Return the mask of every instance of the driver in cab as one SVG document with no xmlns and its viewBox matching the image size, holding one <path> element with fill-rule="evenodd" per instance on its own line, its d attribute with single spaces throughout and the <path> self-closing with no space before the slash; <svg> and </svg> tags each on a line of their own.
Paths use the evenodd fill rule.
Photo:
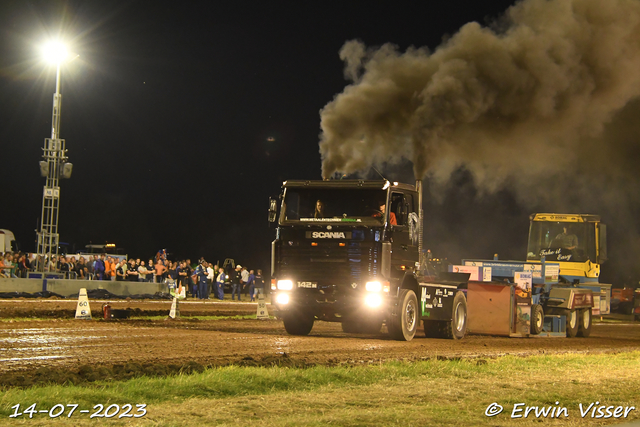
<svg viewBox="0 0 640 427">
<path fill-rule="evenodd" d="M 385 218 L 386 207 L 386 203 L 382 202 L 380 202 L 379 207 L 379 211 L 376 212 L 371 216 L 376 217 L 380 217 Z M 389 224 L 392 225 L 397 225 L 397 220 L 394 212 L 390 212 L 389 220 Z"/>
<path fill-rule="evenodd" d="M 563 249 L 574 250 L 578 245 L 578 240 L 576 234 L 569 234 L 568 228 L 564 225 L 562 233 L 558 234 L 554 240 L 560 243 L 560 244 Z"/>
<path fill-rule="evenodd" d="M 322 219 L 326 217 L 325 210 L 325 204 L 321 200 L 317 200 L 315 208 L 314 217 L 314 218 L 318 219 Z"/>
</svg>

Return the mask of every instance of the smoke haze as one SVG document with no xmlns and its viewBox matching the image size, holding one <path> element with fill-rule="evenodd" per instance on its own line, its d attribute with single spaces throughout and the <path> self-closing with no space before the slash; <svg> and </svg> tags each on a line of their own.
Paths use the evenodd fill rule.
<svg viewBox="0 0 640 427">
<path fill-rule="evenodd" d="M 390 43 L 373 49 L 356 40 L 345 43 L 340 52 L 346 78 L 353 82 L 321 110 L 320 150 L 323 177 L 328 178 L 334 173 L 365 174 L 373 165 L 388 170 L 411 161 L 415 178 L 426 179 L 428 192 L 446 202 L 461 174 L 468 174 L 475 188 L 491 200 L 499 201 L 501 192 L 508 191 L 517 207 L 513 213 L 520 215 L 523 207 L 530 212 L 537 211 L 597 213 L 616 226 L 624 249 L 617 260 L 635 264 L 640 248 L 636 219 L 640 206 L 636 199 L 640 185 L 639 167 L 640 97 L 640 0 L 524 0 L 511 7 L 499 21 L 486 28 L 471 21 L 432 52 L 425 48 L 411 48 L 403 53 Z"/>
<path fill-rule="evenodd" d="M 322 175 L 328 177 L 335 172 L 351 173 L 367 170 L 371 165 L 410 159 L 416 178 L 430 177 L 442 181 L 447 180 L 453 171 L 463 165 L 471 171 L 478 185 L 494 191 L 508 179 L 524 185 L 533 177 L 560 171 L 573 172 L 586 138 L 597 138 L 615 113 L 640 94 L 640 2 L 633 0 L 525 0 L 508 9 L 500 23 L 489 29 L 474 22 L 467 24 L 432 53 L 424 48 L 411 48 L 402 54 L 390 43 L 377 49 L 368 49 L 359 41 L 348 41 L 341 50 L 340 57 L 345 61 L 345 76 L 354 82 L 321 111 L 321 135 Z M 593 157 L 589 165 L 602 165 L 600 156 Z"/>
</svg>

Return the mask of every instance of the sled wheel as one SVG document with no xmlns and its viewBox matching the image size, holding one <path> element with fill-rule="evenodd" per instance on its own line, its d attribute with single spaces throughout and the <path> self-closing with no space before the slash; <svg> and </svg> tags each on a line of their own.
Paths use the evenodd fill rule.
<svg viewBox="0 0 640 427">
<path fill-rule="evenodd" d="M 566 317 L 566 333 L 567 337 L 572 338 L 577 336 L 578 331 L 579 327 L 578 312 L 577 310 L 565 310 L 564 314 Z"/>
<path fill-rule="evenodd" d="M 466 297 L 462 291 L 458 291 L 455 296 L 454 299 L 452 311 L 452 317 L 450 321 L 446 322 L 445 333 L 446 338 L 457 340 L 464 338 L 466 331 L 467 309 Z"/>
<path fill-rule="evenodd" d="M 531 326 L 530 333 L 533 335 L 537 335 L 541 333 L 543 329 L 544 321 L 544 312 L 542 307 L 538 304 L 533 304 L 531 307 Z"/>
<path fill-rule="evenodd" d="M 578 311 L 579 322 L 579 326 L 577 336 L 585 338 L 589 336 L 591 332 L 592 320 L 592 308 L 586 308 Z"/>
</svg>

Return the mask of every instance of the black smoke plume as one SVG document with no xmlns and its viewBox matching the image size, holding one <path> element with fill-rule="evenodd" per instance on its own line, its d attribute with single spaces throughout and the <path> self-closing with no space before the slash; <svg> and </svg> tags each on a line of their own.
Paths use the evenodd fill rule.
<svg viewBox="0 0 640 427">
<path fill-rule="evenodd" d="M 425 48 L 411 48 L 403 53 L 391 44 L 369 50 L 359 41 L 348 41 L 339 54 L 345 62 L 345 76 L 354 82 L 321 111 L 321 135 L 322 175 L 327 178 L 335 172 L 351 173 L 367 170 L 373 165 L 407 159 L 412 162 L 416 178 L 430 177 L 443 181 L 462 165 L 470 170 L 479 186 L 493 191 L 508 180 L 525 185 L 534 177 L 559 171 L 574 172 L 586 141 L 600 136 L 606 123 L 631 100 L 640 95 L 640 2 L 632 0 L 525 0 L 511 7 L 500 22 L 489 29 L 474 22 L 467 24 L 432 53 Z M 602 165 L 601 156 L 592 156 L 587 166 Z"/>
<path fill-rule="evenodd" d="M 353 82 L 321 110 L 320 152 L 322 159 L 322 176 L 328 178 L 335 172 L 364 175 L 371 167 L 412 163 L 415 179 L 426 179 L 432 196 L 448 192 L 461 170 L 470 175 L 480 194 L 495 195 L 507 190 L 519 206 L 535 211 L 599 213 L 613 225 L 609 231 L 620 236 L 617 265 L 623 261 L 635 265 L 640 246 L 636 217 L 639 213 L 640 167 L 640 0 L 524 0 L 509 8 L 500 20 L 487 27 L 471 21 L 436 49 L 411 48 L 403 53 L 390 43 L 373 49 L 358 41 L 348 41 L 339 52 L 345 64 L 345 77 Z"/>
</svg>

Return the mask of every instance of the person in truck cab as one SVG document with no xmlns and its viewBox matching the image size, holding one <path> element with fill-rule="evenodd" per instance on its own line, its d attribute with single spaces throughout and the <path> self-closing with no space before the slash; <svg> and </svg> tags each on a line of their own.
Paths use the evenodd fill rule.
<svg viewBox="0 0 640 427">
<path fill-rule="evenodd" d="M 569 234 L 570 232 L 567 226 L 563 226 L 563 232 L 557 235 L 554 241 L 560 244 L 561 248 L 570 250 L 574 250 L 578 245 L 578 240 L 576 234 Z"/>
<path fill-rule="evenodd" d="M 325 213 L 325 205 L 321 200 L 317 200 L 314 214 L 314 218 L 318 218 L 320 219 L 325 218 L 326 214 Z"/>
<path fill-rule="evenodd" d="M 373 217 L 380 217 L 385 218 L 386 207 L 386 203 L 384 202 L 380 202 L 379 205 L 379 211 L 375 213 L 374 213 Z M 392 225 L 397 225 L 397 220 L 394 212 L 390 212 L 389 220 L 389 224 Z"/>
</svg>

